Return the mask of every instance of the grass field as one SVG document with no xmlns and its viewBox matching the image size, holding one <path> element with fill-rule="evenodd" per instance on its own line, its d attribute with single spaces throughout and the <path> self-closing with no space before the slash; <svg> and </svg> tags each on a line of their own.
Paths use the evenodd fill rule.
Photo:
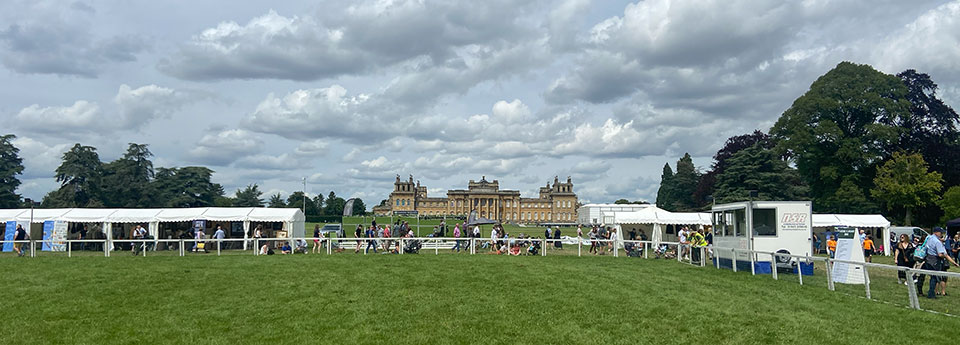
<svg viewBox="0 0 960 345">
<path fill-rule="evenodd" d="M 944 331 L 960 327 L 960 319 L 884 304 L 816 288 L 744 273 L 695 267 L 673 261 L 560 256 L 528 257 L 433 255 L 309 255 L 257 257 L 245 256 L 151 257 L 2 258 L 0 267 L 5 276 L 0 283 L 6 305 L 1 317 L 4 344 L 90 343 L 188 343 L 219 344 L 264 343 L 512 343 L 586 343 L 741 344 L 745 343 L 838 344 L 862 343 L 871 339 L 907 339 L 906 329 L 931 324 Z M 910 332 L 909 340 L 928 344 L 950 343 L 955 337 L 949 332 Z"/>
</svg>

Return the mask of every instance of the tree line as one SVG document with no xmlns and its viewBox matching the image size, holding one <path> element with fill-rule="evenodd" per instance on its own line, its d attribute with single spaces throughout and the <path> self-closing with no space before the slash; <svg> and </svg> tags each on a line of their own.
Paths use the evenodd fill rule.
<svg viewBox="0 0 960 345">
<path fill-rule="evenodd" d="M 711 204 L 750 200 L 813 200 L 815 213 L 882 213 L 896 223 L 930 225 L 960 217 L 960 135 L 957 128 L 959 114 L 937 97 L 938 86 L 929 75 L 910 69 L 895 75 L 882 73 L 867 65 L 842 62 L 819 78 L 780 117 L 768 132 L 757 131 L 729 138 L 714 156 L 712 165 L 704 172 L 695 167 L 689 153 L 680 158 L 673 167 L 668 163 L 664 166 L 656 203 L 659 207 L 674 211 L 708 210 Z"/>
<path fill-rule="evenodd" d="M 123 156 L 114 161 L 105 163 L 101 161 L 96 148 L 77 143 L 63 154 L 61 164 L 56 168 L 54 176 L 60 187 L 46 194 L 40 203 L 41 208 L 71 208 L 76 207 L 99 208 L 109 207 L 138 208 L 167 207 L 171 208 L 194 207 L 279 207 L 302 208 L 308 216 L 342 215 L 346 200 L 338 196 L 332 191 L 325 197 L 321 195 L 306 198 L 303 191 L 294 192 L 284 199 L 279 193 L 265 200 L 257 184 L 251 184 L 229 196 L 220 184 L 212 182 L 211 178 L 214 171 L 206 167 L 194 166 L 165 168 L 159 167 L 155 169 L 151 160 L 152 155 L 147 144 L 130 143 Z M 14 134 L 0 136 L 0 208 L 30 207 L 16 190 L 21 184 L 18 177 L 24 170 L 18 147 L 13 146 Z M 365 204 L 358 198 L 354 203 L 353 214 L 365 214 Z"/>
</svg>

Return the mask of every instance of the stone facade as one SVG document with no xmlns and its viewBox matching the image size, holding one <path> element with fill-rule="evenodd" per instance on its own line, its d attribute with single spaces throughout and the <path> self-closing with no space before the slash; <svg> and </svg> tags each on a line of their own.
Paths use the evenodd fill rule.
<svg viewBox="0 0 960 345">
<path fill-rule="evenodd" d="M 569 176 L 564 184 L 556 176 L 552 185 L 548 182 L 545 187 L 540 187 L 539 196 L 535 198 L 523 198 L 517 190 L 500 189 L 498 180 L 488 181 L 483 176 L 480 181 L 469 180 L 467 189 L 447 190 L 447 197 L 428 197 L 426 186 L 421 186 L 419 181 L 414 182 L 412 174 L 406 182 L 398 175 L 392 192 L 384 205 L 374 207 L 373 211 L 376 215 L 387 216 L 396 211 L 416 211 L 423 216 L 466 216 L 472 211 L 476 209 L 478 216 L 503 222 L 522 223 L 575 223 L 577 218 L 577 197 L 573 190 L 573 185 Z"/>
</svg>

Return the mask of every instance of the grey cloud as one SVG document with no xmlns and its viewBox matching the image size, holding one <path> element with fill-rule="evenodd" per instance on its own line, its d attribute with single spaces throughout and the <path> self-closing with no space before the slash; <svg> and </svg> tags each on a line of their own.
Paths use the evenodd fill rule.
<svg viewBox="0 0 960 345">
<path fill-rule="evenodd" d="M 218 166 L 226 166 L 244 157 L 256 154 L 263 151 L 263 141 L 250 132 L 240 129 L 230 129 L 211 134 L 204 135 L 188 153 L 188 158 L 196 162 Z"/>
</svg>

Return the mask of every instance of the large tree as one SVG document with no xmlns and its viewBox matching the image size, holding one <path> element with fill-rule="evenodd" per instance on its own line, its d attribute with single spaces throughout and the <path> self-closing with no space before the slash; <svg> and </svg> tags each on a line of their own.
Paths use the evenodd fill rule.
<svg viewBox="0 0 960 345">
<path fill-rule="evenodd" d="M 927 74 L 910 69 L 902 72 L 897 75 L 907 87 L 907 98 L 911 103 L 909 115 L 896 118 L 892 124 L 902 129 L 901 135 L 898 143 L 898 150 L 921 153 L 932 170 L 941 172 L 947 185 L 960 185 L 960 146 L 958 146 L 958 135 L 957 123 L 960 119 L 960 115 L 953 109 L 938 98 L 936 94 L 938 87 Z"/>
<path fill-rule="evenodd" d="M 276 194 L 271 196 L 268 204 L 270 208 L 282 208 L 287 207 L 286 203 L 280 193 L 279 192 Z"/>
<path fill-rule="evenodd" d="M 939 206 L 943 209 L 944 215 L 940 221 L 944 223 L 949 220 L 960 218 L 960 186 L 954 186 L 949 188 L 938 202 Z"/>
<path fill-rule="evenodd" d="M 676 171 L 672 179 L 672 184 L 674 196 L 674 204 L 671 210 L 680 211 L 691 211 L 696 209 L 701 204 L 694 199 L 694 195 L 697 189 L 699 183 L 700 175 L 696 169 L 690 155 L 686 152 L 683 157 L 677 162 Z"/>
<path fill-rule="evenodd" d="M 304 211 L 305 215 L 320 215 L 321 211 L 321 208 L 317 207 L 315 200 L 305 195 L 304 191 L 296 191 L 289 196 L 286 201 L 287 207 L 294 208 L 298 208 Z M 306 202 L 306 205 L 303 203 Z M 322 195 L 321 198 L 322 201 Z"/>
<path fill-rule="evenodd" d="M 12 134 L 0 136 L 0 208 L 15 208 L 20 207 L 22 203 L 20 195 L 16 192 L 21 182 L 16 175 L 21 175 L 24 169 L 22 164 L 22 160 L 19 156 L 19 149 L 13 145 L 12 141 L 17 137 Z"/>
<path fill-rule="evenodd" d="M 824 200 L 837 200 L 837 194 L 843 186 L 848 193 L 851 183 L 864 195 L 872 186 L 871 176 L 875 175 L 877 165 L 890 156 L 902 130 L 892 123 L 898 118 L 909 116 L 911 103 L 907 98 L 908 89 L 899 78 L 879 72 L 869 66 L 843 62 L 814 82 L 806 93 L 797 99 L 782 115 L 769 132 L 777 143 L 778 154 L 791 157 L 801 175 L 810 187 L 811 196 L 816 200 L 815 207 L 819 211 L 839 212 L 840 203 L 836 202 L 820 202 Z"/>
<path fill-rule="evenodd" d="M 243 190 L 237 189 L 234 199 L 234 206 L 241 207 L 260 207 L 264 206 L 264 202 L 261 198 L 263 192 L 259 190 L 258 184 L 252 184 L 245 187 Z"/>
<path fill-rule="evenodd" d="M 802 200 L 806 198 L 807 189 L 796 170 L 792 168 L 771 149 L 765 148 L 763 144 L 758 142 L 752 146 L 739 150 L 731 156 L 724 159 L 724 169 L 717 176 L 716 190 L 714 196 L 717 203 L 723 203 L 750 200 L 750 191 L 757 191 L 757 200 Z"/>
<path fill-rule="evenodd" d="M 656 205 L 661 208 L 668 209 L 672 209 L 674 202 L 673 171 L 669 163 L 666 163 L 663 168 L 660 186 L 658 190 L 656 201 Z"/>
<path fill-rule="evenodd" d="M 753 133 L 735 136 L 728 138 L 722 148 L 713 157 L 714 161 L 709 171 L 703 174 L 701 177 L 694 195 L 694 201 L 701 206 L 707 206 L 708 200 L 707 196 L 714 195 L 717 176 L 722 173 L 729 164 L 728 160 L 735 154 L 740 151 L 758 144 L 765 149 L 772 149 L 774 144 L 769 135 L 756 129 Z"/>
<path fill-rule="evenodd" d="M 103 166 L 103 189 L 104 201 L 108 206 L 121 207 L 150 207 L 155 205 L 153 198 L 156 194 L 151 189 L 150 183 L 155 176 L 153 164 L 150 159 L 153 155 L 146 144 L 129 143 L 126 153 L 120 158 Z"/>
<path fill-rule="evenodd" d="M 328 195 L 326 199 L 326 204 L 323 211 L 324 215 L 334 216 L 338 216 L 343 215 L 343 211 L 346 203 L 346 200 L 337 196 L 332 190 Z"/>
<path fill-rule="evenodd" d="M 876 187 L 871 190 L 872 196 L 885 201 L 888 208 L 903 207 L 906 212 L 904 224 L 908 226 L 912 225 L 912 211 L 916 208 L 938 201 L 938 194 L 942 188 L 942 175 L 938 172 L 929 172 L 927 164 L 919 153 L 907 154 L 898 152 L 893 155 L 892 159 L 883 164 L 878 170 L 874 182 Z"/>
<path fill-rule="evenodd" d="M 158 168 L 156 174 L 152 189 L 157 193 L 156 205 L 163 207 L 193 207 L 222 206 L 230 206 L 233 205 L 215 201 L 223 199 L 224 191 L 221 185 L 211 182 L 213 171 L 205 167 L 184 167 L 182 168 Z"/>
<path fill-rule="evenodd" d="M 52 192 L 45 197 L 43 203 L 45 207 L 93 207 L 103 205 L 101 198 L 101 182 L 102 164 L 94 147 L 82 145 L 78 143 L 62 155 L 62 164 L 56 170 L 55 178 L 62 186 L 56 191 Z"/>
</svg>

